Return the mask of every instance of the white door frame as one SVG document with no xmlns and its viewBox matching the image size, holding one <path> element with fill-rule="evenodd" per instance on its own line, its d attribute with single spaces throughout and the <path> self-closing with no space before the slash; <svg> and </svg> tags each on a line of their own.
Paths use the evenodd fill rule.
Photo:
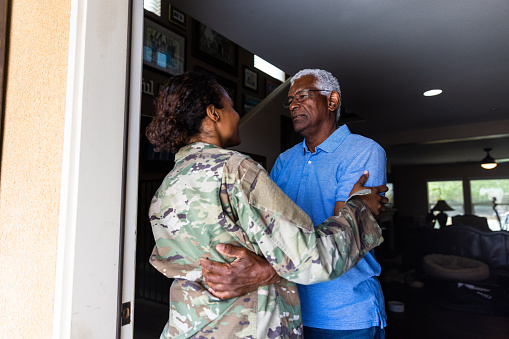
<svg viewBox="0 0 509 339">
<path fill-rule="evenodd" d="M 121 262 L 121 228 L 124 223 L 123 202 L 125 157 L 124 152 L 126 129 L 126 102 L 129 63 L 130 1 L 120 0 L 101 1 L 71 0 L 64 139 L 60 195 L 59 224 L 53 326 L 53 338 L 114 338 L 118 336 L 117 324 Z M 133 13 L 143 0 L 133 0 Z M 128 187 L 126 194 L 133 194 Z M 130 121 L 129 128 L 135 128 Z M 132 77 L 137 73 L 131 70 Z M 132 83 L 138 81 L 134 77 Z"/>
<path fill-rule="evenodd" d="M 127 138 L 127 158 L 125 190 L 125 208 L 123 256 L 122 287 L 122 293 L 121 297 L 122 303 L 130 302 L 130 323 L 121 327 L 121 333 L 120 338 L 125 339 L 133 338 L 134 333 L 135 299 L 135 278 L 136 256 L 137 209 L 138 195 L 138 180 L 141 106 L 141 92 L 143 60 L 142 58 L 144 11 L 143 4 L 143 0 L 134 0 L 132 10 L 131 39 L 131 57 L 130 80 L 129 111 L 129 124 Z"/>
</svg>

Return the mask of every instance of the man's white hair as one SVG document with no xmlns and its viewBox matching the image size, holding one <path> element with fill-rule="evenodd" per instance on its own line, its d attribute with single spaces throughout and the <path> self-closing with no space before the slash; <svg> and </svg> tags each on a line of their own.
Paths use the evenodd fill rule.
<svg viewBox="0 0 509 339">
<path fill-rule="evenodd" d="M 291 81 L 291 85 L 293 85 L 294 81 L 305 75 L 310 75 L 314 76 L 316 80 L 315 85 L 320 89 L 331 91 L 337 91 L 341 95 L 340 85 L 336 77 L 335 77 L 329 72 L 324 70 L 318 69 L 303 69 L 298 72 L 292 77 Z M 336 117 L 336 121 L 339 119 L 341 110 L 341 100 L 337 108 Z M 328 95 L 329 92 L 320 92 L 324 95 Z"/>
</svg>

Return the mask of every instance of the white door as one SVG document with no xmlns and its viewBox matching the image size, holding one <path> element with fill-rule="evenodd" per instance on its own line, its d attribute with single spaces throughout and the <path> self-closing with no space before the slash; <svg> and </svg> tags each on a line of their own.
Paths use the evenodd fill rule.
<svg viewBox="0 0 509 339">
<path fill-rule="evenodd" d="M 121 315 L 123 319 L 127 319 L 126 324 L 121 325 L 120 337 L 123 339 L 133 339 L 134 327 L 135 306 L 134 302 L 135 296 L 135 268 L 137 213 L 139 146 L 139 139 L 141 108 L 142 59 L 142 53 L 143 19 L 144 15 L 143 0 L 133 0 L 132 5 L 131 53 L 129 108 L 129 119 L 127 147 L 127 156 L 125 188 L 125 208 L 124 233 L 122 291 L 122 305 L 129 305 L 129 310 L 125 309 Z"/>
</svg>

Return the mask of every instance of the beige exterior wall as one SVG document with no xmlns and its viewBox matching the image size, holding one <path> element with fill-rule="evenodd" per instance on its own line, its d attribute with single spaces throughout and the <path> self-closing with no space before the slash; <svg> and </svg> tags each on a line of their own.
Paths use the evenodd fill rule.
<svg viewBox="0 0 509 339">
<path fill-rule="evenodd" d="M 0 196 L 0 320 L 1 336 L 7 338 L 50 338 L 52 332 L 56 258 L 64 121 L 70 11 L 70 0 L 41 0 L 35 1 L 11 0 L 12 12 L 9 35 L 10 43 L 6 86 L 4 132 L 4 139 L 1 152 Z"/>
</svg>

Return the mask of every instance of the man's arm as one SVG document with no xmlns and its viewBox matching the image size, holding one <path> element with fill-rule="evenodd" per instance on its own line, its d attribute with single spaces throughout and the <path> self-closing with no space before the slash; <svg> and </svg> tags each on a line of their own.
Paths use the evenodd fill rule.
<svg viewBox="0 0 509 339">
<path fill-rule="evenodd" d="M 336 227 L 343 227 L 335 224 L 341 220 L 332 218 L 329 225 L 319 226 L 316 230 L 316 245 L 290 241 L 285 246 L 283 238 L 290 237 L 295 228 L 286 230 L 287 234 L 275 234 L 279 237 L 275 241 L 280 245 L 276 252 L 269 250 L 268 255 L 273 266 L 279 269 L 279 274 L 291 280 L 301 283 L 311 283 L 328 280 L 337 277 L 353 266 L 369 249 L 360 249 L 355 246 L 364 247 L 358 240 L 362 237 L 352 224 L 352 231 L 357 234 L 344 233 Z M 276 282 L 279 278 L 270 264 L 263 258 L 245 249 L 228 246 L 220 246 L 218 251 L 228 256 L 234 256 L 238 259 L 229 264 L 218 263 L 203 259 L 200 262 L 205 280 L 215 295 L 223 299 L 239 296 L 255 290 L 260 286 Z M 379 214 L 382 204 L 387 202 L 378 194 L 387 187 L 372 188 L 371 193 L 362 197 L 374 215 Z M 353 205 L 349 203 L 343 210 L 343 221 L 353 219 L 356 214 L 352 209 Z M 367 178 L 365 174 L 356 185 L 358 187 L 351 192 L 362 190 Z M 343 233 L 337 238 L 331 234 L 335 233 L 339 235 L 338 231 Z M 290 261 L 281 257 L 289 255 Z M 274 262 L 281 260 L 282 266 Z M 264 238 L 264 243 L 271 240 Z M 289 246 L 295 246 L 300 248 L 289 248 Z M 281 246 L 286 249 L 281 252 Z M 345 256 L 339 253 L 349 253 Z M 313 231 L 312 225 L 309 232 Z M 380 235 L 376 233 L 375 238 Z M 367 230 L 369 226 L 365 225 Z M 317 253 L 321 253 L 316 257 Z"/>
<path fill-rule="evenodd" d="M 350 190 L 358 180 L 358 179 L 366 169 L 369 173 L 369 178 L 365 185 L 373 187 L 386 184 L 386 155 L 384 149 L 372 140 L 349 164 L 346 170 L 337 173 L 336 200 L 338 202 L 343 202 L 347 200 L 351 192 Z"/>
<path fill-rule="evenodd" d="M 204 258 L 200 258 L 200 264 L 202 268 L 203 278 L 206 283 L 209 287 L 210 292 L 221 299 L 228 299 L 240 296 L 258 289 L 258 287 L 273 284 L 282 279 L 276 271 L 264 257 L 258 255 L 244 247 L 239 247 L 226 244 L 218 244 L 216 248 L 218 252 L 228 257 L 235 257 L 236 259 L 230 263 L 222 263 L 209 260 Z"/>
<path fill-rule="evenodd" d="M 367 170 L 369 173 L 369 178 L 365 185 L 372 186 L 384 185 L 387 183 L 386 176 L 386 155 L 384 149 L 373 141 L 369 146 L 356 156 L 354 160 L 349 165 L 347 169 L 344 173 L 339 174 L 338 183 L 336 193 L 336 199 L 337 201 L 334 208 L 334 215 L 337 215 L 341 207 L 343 207 L 345 201 L 353 192 L 348 193 L 348 189 L 357 181 L 362 172 Z"/>
</svg>

